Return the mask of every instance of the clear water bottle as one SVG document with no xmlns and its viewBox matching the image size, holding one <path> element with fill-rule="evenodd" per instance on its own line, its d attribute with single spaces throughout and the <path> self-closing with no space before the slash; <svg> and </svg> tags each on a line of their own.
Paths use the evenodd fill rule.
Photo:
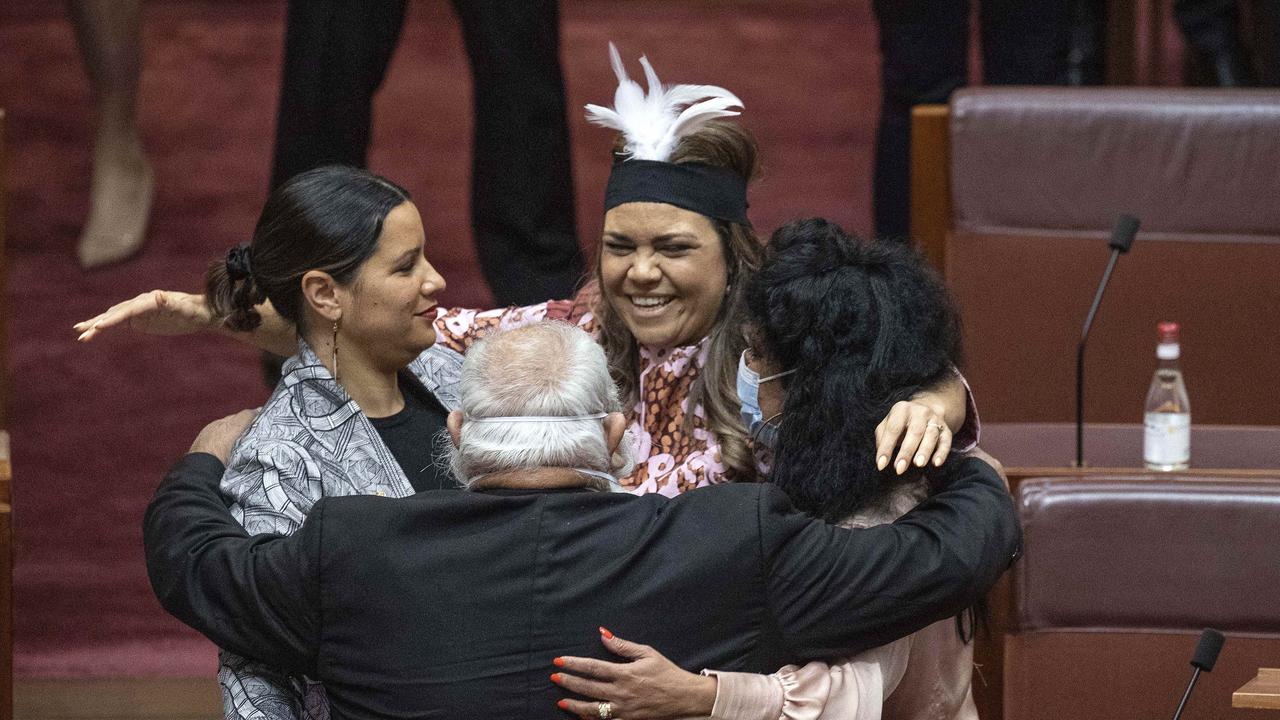
<svg viewBox="0 0 1280 720">
<path fill-rule="evenodd" d="M 1145 402 L 1144 462 L 1147 469 L 1161 471 L 1186 470 L 1190 463 L 1190 405 L 1183 377 L 1179 367 L 1179 324 L 1172 322 L 1160 322 L 1158 326 L 1157 356 L 1159 363 L 1152 380 Z"/>
</svg>

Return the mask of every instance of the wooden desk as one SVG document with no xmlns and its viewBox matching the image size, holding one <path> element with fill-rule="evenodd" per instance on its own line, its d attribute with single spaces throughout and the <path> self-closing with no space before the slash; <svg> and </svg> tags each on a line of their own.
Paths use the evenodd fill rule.
<svg viewBox="0 0 1280 720">
<path fill-rule="evenodd" d="M 12 611 L 12 571 L 13 545 L 11 499 L 11 475 L 9 437 L 6 431 L 0 429 L 0 720 L 9 720 L 13 717 L 12 696 Z"/>
<path fill-rule="evenodd" d="M 1234 692 L 1232 696 L 1232 707 L 1237 708 L 1264 709 L 1275 709 L 1280 710 L 1280 669 L 1268 668 L 1261 668 L 1255 678 Z"/>
<path fill-rule="evenodd" d="M 1072 465 L 1075 457 L 1075 428 L 1073 423 L 983 423 L 981 431 L 981 447 L 1009 468 L 1043 468 L 1046 474 L 1056 474 Z M 1192 425 L 1192 473 L 1199 473 L 1203 467 L 1218 470 L 1280 470 L 1280 426 Z M 1142 425 L 1135 424 L 1086 424 L 1084 437 L 1085 467 L 1138 469 L 1142 469 Z"/>
</svg>

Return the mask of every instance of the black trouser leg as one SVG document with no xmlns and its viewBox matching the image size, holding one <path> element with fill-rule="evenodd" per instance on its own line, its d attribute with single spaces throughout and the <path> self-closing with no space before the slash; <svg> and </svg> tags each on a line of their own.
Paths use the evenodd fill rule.
<svg viewBox="0 0 1280 720">
<path fill-rule="evenodd" d="M 1254 85 L 1255 77 L 1240 36 L 1240 16 L 1237 0 L 1174 0 L 1174 15 L 1187 42 L 1193 49 L 1202 75 L 1215 85 L 1227 87 Z"/>
<path fill-rule="evenodd" d="M 1074 86 L 1101 85 L 1106 82 L 1106 63 L 1104 43 L 1107 24 L 1107 0 L 1071 0 L 1071 16 L 1070 47 L 1068 53 L 1065 83 Z"/>
<path fill-rule="evenodd" d="M 1066 83 L 1073 14 L 1072 4 L 1066 0 L 981 0 L 980 17 L 984 83 L 992 85 L 1060 85 Z"/>
<path fill-rule="evenodd" d="M 873 187 L 874 233 L 879 238 L 905 238 L 909 235 L 910 197 L 910 142 L 911 108 L 917 104 L 946 102 L 954 90 L 964 84 L 967 76 L 969 0 L 874 0 L 873 7 L 878 26 L 882 59 L 882 98 L 876 145 Z"/>
<path fill-rule="evenodd" d="M 364 167 L 370 138 L 372 102 L 397 44 L 405 13 L 405 0 L 381 0 L 366 2 L 347 0 L 290 0 L 288 4 L 285 48 L 271 185 L 273 189 L 295 174 L 324 164 L 335 163 Z"/>
<path fill-rule="evenodd" d="M 1259 73 L 1260 85 L 1267 87 L 1280 87 L 1280 0 L 1256 0 L 1253 7 L 1255 23 L 1257 27 L 1255 35 L 1258 47 Z"/>
<path fill-rule="evenodd" d="M 559 54 L 559 14 L 556 0 L 454 0 L 471 66 L 474 83 L 475 117 L 472 199 L 472 223 L 481 270 L 499 305 L 528 304 L 571 296 L 585 269 L 576 235 L 570 146 L 563 78 Z"/>
</svg>

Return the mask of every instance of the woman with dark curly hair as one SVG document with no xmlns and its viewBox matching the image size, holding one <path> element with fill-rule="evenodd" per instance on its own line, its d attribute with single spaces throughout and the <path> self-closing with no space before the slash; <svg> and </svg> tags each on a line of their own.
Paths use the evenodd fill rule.
<svg viewBox="0 0 1280 720">
<path fill-rule="evenodd" d="M 894 521 L 943 485 L 964 457 L 952 455 L 941 466 L 913 467 L 901 475 L 879 469 L 875 455 L 875 432 L 888 407 L 954 374 L 962 353 L 959 315 L 941 279 L 912 248 L 902 244 L 862 242 L 824 219 L 791 222 L 773 234 L 764 263 L 747 287 L 748 345 L 739 367 L 738 385 L 744 423 L 749 428 L 761 471 L 807 513 L 847 527 L 864 527 Z M 559 683 L 568 689 L 607 701 L 619 716 L 640 718 L 703 716 L 734 718 L 923 718 L 955 720 L 977 717 L 971 693 L 972 654 L 971 623 L 942 621 L 913 635 L 852 658 L 785 667 L 769 676 L 709 671 L 699 676 L 679 670 L 651 648 L 606 638 L 609 649 L 633 659 L 630 666 L 566 657 L 564 669 L 596 677 L 595 682 L 562 672 Z M 714 706 L 706 705 L 709 683 L 717 683 Z"/>
<path fill-rule="evenodd" d="M 960 318 L 940 277 L 909 247 L 899 243 L 867 243 L 846 235 L 840 227 L 819 218 L 790 223 L 773 234 L 766 263 L 749 285 L 747 297 L 751 330 L 746 364 L 765 376 L 789 370 L 774 386 L 760 386 L 762 409 L 769 394 L 779 394 L 780 409 L 767 415 L 755 434 L 776 433 L 775 456 L 769 480 L 784 489 L 799 508 L 835 523 L 868 510 L 888 510 L 904 488 L 919 487 L 926 471 L 916 467 L 901 475 L 881 473 L 875 464 L 874 432 L 883 413 L 877 411 L 952 376 L 961 359 Z M 787 422 L 771 425 L 781 416 Z"/>
</svg>

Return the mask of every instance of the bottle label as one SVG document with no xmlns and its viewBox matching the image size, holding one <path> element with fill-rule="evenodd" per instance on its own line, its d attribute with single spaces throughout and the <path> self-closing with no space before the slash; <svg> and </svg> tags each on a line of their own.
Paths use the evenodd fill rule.
<svg viewBox="0 0 1280 720">
<path fill-rule="evenodd" d="M 1144 461 L 1149 464 L 1162 465 L 1188 464 L 1190 457 L 1190 413 L 1180 413 L 1147 412 L 1145 416 L 1144 453 Z"/>
</svg>

